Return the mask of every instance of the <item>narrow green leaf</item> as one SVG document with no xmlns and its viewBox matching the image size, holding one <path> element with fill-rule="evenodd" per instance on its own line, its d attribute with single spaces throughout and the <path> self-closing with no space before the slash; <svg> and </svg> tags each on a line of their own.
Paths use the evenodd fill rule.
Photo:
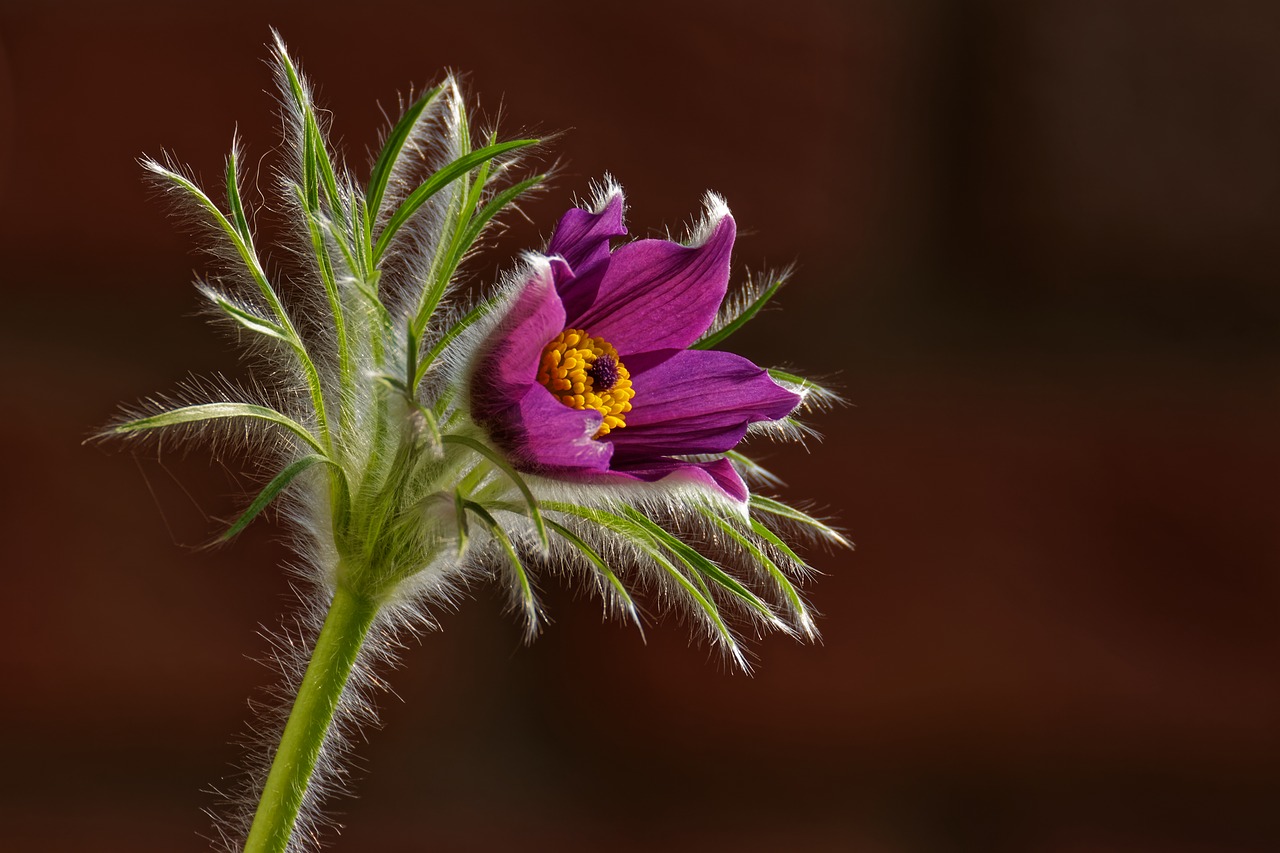
<svg viewBox="0 0 1280 853">
<path fill-rule="evenodd" d="M 465 446 L 485 458 L 510 479 L 523 495 L 528 508 L 529 514 L 535 525 L 543 552 L 549 552 L 549 542 L 543 518 L 536 499 L 525 481 L 501 455 L 491 448 L 467 436 L 455 434 L 443 436 L 443 442 Z"/>
<path fill-rule="evenodd" d="M 456 111 L 456 129 L 458 136 L 458 150 L 464 155 L 473 152 L 470 133 L 471 125 L 465 100 L 455 96 L 451 105 Z"/>
<path fill-rule="evenodd" d="M 221 294 L 211 288 L 201 287 L 201 292 L 229 317 L 247 329 L 255 333 L 276 339 L 292 346 L 292 341 L 284 328 L 237 305 Z"/>
<path fill-rule="evenodd" d="M 233 138 L 232 148 L 227 160 L 226 176 L 228 201 L 232 214 L 232 222 L 246 244 L 252 245 L 252 239 L 245 212 L 243 208 L 238 185 L 237 163 L 238 149 L 236 142 Z"/>
<path fill-rule="evenodd" d="M 748 323 L 774 296 L 786 281 L 785 277 L 779 277 L 754 300 L 735 318 L 717 331 L 709 333 L 690 346 L 691 349 L 709 349 L 716 346 Z"/>
<path fill-rule="evenodd" d="M 306 217 L 312 241 L 313 251 L 334 319 L 339 342 L 340 358 L 344 355 L 345 343 L 345 325 L 341 300 L 331 258 L 328 252 L 324 236 L 316 216 L 308 214 Z"/>
<path fill-rule="evenodd" d="M 804 407 L 808 409 L 825 410 L 845 402 L 837 392 L 811 379 L 770 367 L 767 372 L 773 379 L 783 385 L 791 385 L 804 395 L 805 400 Z"/>
<path fill-rule="evenodd" d="M 322 218 L 321 220 L 335 245 L 337 246 L 350 275 L 358 281 L 365 275 L 365 268 L 358 252 L 353 254 L 352 248 L 348 246 L 345 236 L 337 223 L 330 219 Z"/>
<path fill-rule="evenodd" d="M 771 530 L 757 519 L 752 518 L 750 521 L 753 531 L 772 545 L 803 570 L 810 570 L 806 561 L 802 558 Z"/>
<path fill-rule="evenodd" d="M 287 330 L 291 337 L 296 337 L 278 296 L 269 282 L 252 247 L 241 235 L 239 231 L 204 191 L 188 178 L 152 160 L 143 160 L 144 166 L 155 174 L 185 191 L 208 213 L 218 227 L 228 236 L 283 328 Z"/>
<path fill-rule="evenodd" d="M 606 580 L 619 596 L 643 636 L 643 628 L 636 605 L 621 581 L 595 549 L 594 549 L 569 529 L 553 520 L 547 520 L 547 525 L 588 560 Z"/>
<path fill-rule="evenodd" d="M 376 293 L 376 284 L 380 274 L 376 269 L 369 280 L 374 283 L 375 287 L 370 287 L 368 283 L 361 279 L 355 279 L 353 283 L 357 291 L 373 311 L 383 332 L 390 332 L 394 325 L 394 321 L 389 310 Z M 373 342 L 376 349 L 381 347 L 381 336 L 374 336 Z M 380 356 L 377 363 L 381 363 Z"/>
<path fill-rule="evenodd" d="M 311 123 L 316 140 L 313 150 L 313 155 L 317 161 L 320 176 L 326 193 L 329 210 L 335 219 L 341 224 L 345 224 L 347 217 L 337 185 L 335 172 L 318 126 L 312 113 Z"/>
<path fill-rule="evenodd" d="M 355 274 L 359 279 L 371 281 L 375 294 L 377 289 L 378 277 L 372 261 L 372 224 L 366 200 L 362 196 L 356 195 L 353 200 L 353 237 L 355 258 L 358 264 Z"/>
<path fill-rule="evenodd" d="M 316 212 L 320 210 L 319 191 L 319 182 L 317 172 L 317 159 L 315 155 L 316 136 L 312 131 L 310 124 L 304 119 L 303 133 L 304 137 L 303 170 L 304 180 L 303 184 L 305 209 L 309 212 Z"/>
<path fill-rule="evenodd" d="M 819 387 L 813 382 L 803 377 L 774 368 L 768 369 L 769 375 L 776 380 L 803 387 Z"/>
<path fill-rule="evenodd" d="M 417 365 L 413 378 L 413 387 L 419 387 L 428 369 L 442 351 L 455 340 L 468 328 L 487 313 L 497 301 L 493 299 L 487 299 L 476 305 L 450 328 L 421 358 Z"/>
<path fill-rule="evenodd" d="M 437 418 L 431 410 L 423 405 L 412 395 L 407 395 L 407 397 L 421 415 L 428 435 L 433 458 L 440 458 L 443 454 L 443 447 L 444 439 Z"/>
<path fill-rule="evenodd" d="M 726 590 L 763 616 L 769 622 L 775 624 L 780 621 L 768 604 L 698 551 L 639 512 L 629 507 L 623 510 L 626 516 L 642 527 L 677 559 L 699 574 Z"/>
<path fill-rule="evenodd" d="M 256 260 L 249 246 L 236 227 L 206 193 L 187 177 L 151 159 L 144 159 L 143 166 L 156 175 L 188 193 L 209 215 L 217 226 L 228 236 L 252 272 L 255 272 Z"/>
<path fill-rule="evenodd" d="M 413 379 L 417 374 L 417 363 L 419 356 L 420 345 L 414 333 L 412 320 L 406 318 L 405 324 L 406 366 L 406 377 L 405 392 L 408 396 L 410 387 L 417 389 Z"/>
<path fill-rule="evenodd" d="M 429 409 L 421 404 L 414 395 L 410 393 L 402 380 L 391 375 L 383 374 L 377 376 L 375 380 L 393 389 L 403 396 L 408 404 L 413 407 L 422 415 L 431 446 L 433 456 L 437 458 L 441 455 L 444 439 L 436 415 Z"/>
<path fill-rule="evenodd" d="M 536 632 L 538 614 L 536 600 L 531 582 L 526 571 L 507 534 L 485 507 L 473 501 L 465 501 L 465 508 L 483 521 L 500 545 L 507 556 L 520 587 L 520 601 L 528 619 L 527 632 L 531 637 Z"/>
<path fill-rule="evenodd" d="M 698 585 L 677 568 L 644 528 L 628 519 L 606 511 L 560 502 L 543 501 L 544 509 L 579 517 L 610 530 L 647 554 L 661 570 L 679 586 L 694 604 L 706 617 L 729 653 L 744 671 L 749 671 L 749 666 L 715 603 L 698 589 Z"/>
<path fill-rule="evenodd" d="M 327 463 L 328 459 L 316 454 L 310 454 L 292 463 L 275 476 L 255 499 L 248 508 L 219 539 L 220 543 L 229 541 L 245 529 L 253 519 L 263 511 L 297 476 L 317 463 Z"/>
<path fill-rule="evenodd" d="M 348 529 L 351 512 L 351 501 L 350 486 L 344 469 L 338 464 L 330 461 L 330 487 L 329 492 L 333 515 L 332 528 L 337 531 L 344 531 Z"/>
<path fill-rule="evenodd" d="M 439 275 L 436 291 L 442 292 L 466 254 L 472 247 L 486 225 L 501 211 L 523 193 L 545 180 L 547 176 L 543 174 L 523 181 L 499 193 L 476 214 L 470 220 L 465 230 L 459 233 L 450 250 L 449 256 Z M 474 185 L 477 199 L 469 200 L 470 210 L 474 210 L 475 203 L 478 199 L 478 194 L 487 178 L 487 171 L 483 168 Z"/>
<path fill-rule="evenodd" d="M 389 134 L 372 171 L 366 196 L 370 221 L 376 222 L 380 213 L 382 201 L 389 179 L 400 154 L 420 116 L 441 93 L 443 87 L 437 86 L 423 94 L 420 98 L 413 102 L 400 118 Z"/>
<path fill-rule="evenodd" d="M 335 218 L 344 223 L 346 218 L 340 202 L 334 170 L 316 115 L 314 106 L 302 82 L 301 77 L 286 50 L 282 40 L 277 36 L 277 54 L 287 79 L 291 95 L 303 118 L 304 150 L 304 178 L 310 210 L 316 213 L 319 209 L 319 191 L 324 190 L 329 208 Z"/>
<path fill-rule="evenodd" d="M 812 636 L 813 626 L 805 602 L 794 585 L 786 575 L 758 544 L 739 531 L 728 521 L 706 509 L 701 509 L 702 514 L 711 520 L 725 533 L 741 547 L 760 565 L 779 587 L 800 624 L 807 634 Z M 753 525 L 759 524 L 753 520 Z"/>
<path fill-rule="evenodd" d="M 466 225 L 472 221 L 484 187 L 488 181 L 492 159 L 479 165 L 476 177 L 472 180 L 469 173 L 461 179 L 467 187 L 456 201 L 450 204 L 449 223 L 446 229 L 448 239 L 442 239 L 433 257 L 427 286 L 421 296 L 410 327 L 413 335 L 420 337 L 455 273 L 462 257 L 471 245 L 466 241 L 467 233 Z M 461 151 L 469 152 L 470 139 L 464 134 Z M 465 116 L 461 128 L 466 130 Z M 496 135 L 491 137 L 490 144 L 496 139 Z"/>
<path fill-rule="evenodd" d="M 228 236 L 254 280 L 296 353 L 305 376 L 322 437 L 327 444 L 329 438 L 328 421 L 325 409 L 323 386 L 317 369 L 274 289 L 268 280 L 252 246 L 245 240 L 218 207 L 203 191 L 190 180 L 153 160 L 147 159 L 142 164 L 149 170 L 190 194 Z"/>
<path fill-rule="evenodd" d="M 403 224 L 424 204 L 439 191 L 478 165 L 510 151 L 538 143 L 538 139 L 522 139 L 491 145 L 460 157 L 436 172 L 423 184 L 413 191 L 395 211 L 378 237 L 374 251 L 374 264 L 380 261 L 390 242 Z"/>
<path fill-rule="evenodd" d="M 319 214 L 304 211 L 303 215 L 306 220 L 312 244 L 313 253 L 329 305 L 333 323 L 338 360 L 339 389 L 338 393 L 339 413 L 339 430 L 344 431 L 354 416 L 351 410 L 351 401 L 354 396 L 355 383 L 353 354 L 348 338 L 346 317 L 327 244 L 321 226 L 322 221 Z"/>
<path fill-rule="evenodd" d="M 454 491 L 454 500 L 458 534 L 458 556 L 460 560 L 465 554 L 469 540 L 466 500 L 461 491 Z"/>
<path fill-rule="evenodd" d="M 778 487 L 784 485 L 783 481 L 776 475 L 740 452 L 731 450 L 723 454 L 737 466 L 752 477 L 771 486 Z"/>
<path fill-rule="evenodd" d="M 381 374 L 376 377 L 377 381 L 403 394 L 407 394 L 407 389 L 403 381 L 394 376 L 386 374 Z"/>
<path fill-rule="evenodd" d="M 473 181 L 470 170 L 461 179 L 464 186 L 462 191 L 449 199 L 445 225 L 440 240 L 432 257 L 429 271 L 410 324 L 411 336 L 415 341 L 420 341 L 430 320 L 452 280 L 464 250 L 465 225 L 471 221 L 489 175 L 493 160 L 487 160 L 479 165 L 477 174 Z M 457 103 L 458 114 L 456 122 L 458 132 L 460 157 L 471 154 L 471 145 L 468 122 L 463 104 Z M 496 134 L 491 134 L 489 145 L 495 144 Z"/>
<path fill-rule="evenodd" d="M 691 570 L 688 576 L 697 584 L 703 595 L 709 599 L 713 599 L 713 594 L 705 576 L 696 570 Z M 690 568 L 688 563 L 681 561 L 686 568 Z"/>
<path fill-rule="evenodd" d="M 542 509 L 547 510 L 581 518 L 619 533 L 637 546 L 650 548 L 655 547 L 652 539 L 645 530 L 628 519 L 607 511 L 559 501 L 542 501 Z"/>
<path fill-rule="evenodd" d="M 751 495 L 750 504 L 752 508 L 766 513 L 788 519 L 813 529 L 824 537 L 844 547 L 852 547 L 851 543 L 841 534 L 826 524 L 804 512 L 772 499 L 757 495 Z"/>
<path fill-rule="evenodd" d="M 133 420 L 115 427 L 115 432 L 124 434 L 180 425 L 221 419 L 241 417 L 266 421 L 283 427 L 300 438 L 326 458 L 327 454 L 322 444 L 302 425 L 273 409 L 251 404 L 223 402 L 187 406 L 152 416 Z"/>
<path fill-rule="evenodd" d="M 494 196 L 471 221 L 462 242 L 463 247 L 462 254 L 473 244 L 487 223 L 508 206 L 517 198 L 546 180 L 548 175 L 544 173 L 532 177 L 505 189 Z"/>
</svg>

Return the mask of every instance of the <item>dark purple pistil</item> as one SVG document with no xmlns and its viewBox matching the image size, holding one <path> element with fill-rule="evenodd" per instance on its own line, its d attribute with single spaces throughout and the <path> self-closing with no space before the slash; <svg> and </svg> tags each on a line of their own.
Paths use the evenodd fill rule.
<svg viewBox="0 0 1280 853">
<path fill-rule="evenodd" d="M 586 371 L 593 379 L 593 390 L 596 394 L 611 390 L 617 382 L 619 376 L 615 359 L 609 355 L 602 355 L 597 358 L 592 366 Z"/>
</svg>

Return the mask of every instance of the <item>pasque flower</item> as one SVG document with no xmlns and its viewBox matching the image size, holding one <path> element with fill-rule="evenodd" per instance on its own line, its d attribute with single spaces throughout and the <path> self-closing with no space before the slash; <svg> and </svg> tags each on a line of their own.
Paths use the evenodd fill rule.
<svg viewBox="0 0 1280 853">
<path fill-rule="evenodd" d="M 619 481 L 690 481 L 712 486 L 736 501 L 746 501 L 750 493 L 727 458 L 690 460 L 683 457 L 725 453 L 737 445 L 753 422 L 782 420 L 800 405 L 803 397 L 779 385 L 763 369 L 732 353 L 691 348 L 712 326 L 727 291 L 736 224 L 722 200 L 709 195 L 705 217 L 687 245 L 660 239 L 639 240 L 610 251 L 610 239 L 625 236 L 623 192 L 612 185 L 603 190 L 594 210 L 573 208 L 562 217 L 544 256 L 531 261 L 496 340 L 482 348 L 469 377 L 471 412 L 522 471 L 606 486 Z"/>
<path fill-rule="evenodd" d="M 347 732 L 372 713 L 373 666 L 395 656 L 397 632 L 423 630 L 468 584 L 503 584 L 531 640 L 539 631 L 538 571 L 584 579 L 610 610 L 641 622 L 633 594 L 652 591 L 658 606 L 679 610 L 740 669 L 748 669 L 739 635 L 777 629 L 802 639 L 817 637 L 811 612 L 796 586 L 810 569 L 783 537 L 801 531 L 843 544 L 839 533 L 804 512 L 758 492 L 781 484 L 737 447 L 757 430 L 785 439 L 804 434 L 795 417 L 832 399 L 815 383 L 714 349 L 774 297 L 786 276 L 759 277 L 729 288 L 735 224 L 723 202 L 709 195 L 704 217 L 683 244 L 663 239 L 623 242 L 623 193 L 610 182 L 587 207 L 568 210 L 546 248 L 467 310 L 459 310 L 459 273 L 493 221 L 543 183 L 545 173 L 520 178 L 521 157 L 538 139 L 508 140 L 472 126 L 462 93 L 451 78 L 410 100 L 362 181 L 332 148 L 307 82 L 277 37 L 274 61 L 285 117 L 287 164 L 270 207 L 291 221 L 287 279 L 259 244 L 234 142 L 226 164 L 225 197 L 216 200 L 177 164 L 143 161 L 153 178 L 212 231 L 214 272 L 198 286 L 217 318 L 232 327 L 258 367 L 246 389 L 218 380 L 128 409 L 105 435 L 236 440 L 272 477 L 222 537 L 229 540 L 271 505 L 284 505 L 304 583 L 303 629 L 275 645 L 286 695 L 297 694 L 281 726 L 254 721 L 265 740 L 260 761 L 251 762 L 217 832 L 224 850 L 281 853 L 313 843 L 324 820 L 319 808 L 343 768 Z"/>
</svg>

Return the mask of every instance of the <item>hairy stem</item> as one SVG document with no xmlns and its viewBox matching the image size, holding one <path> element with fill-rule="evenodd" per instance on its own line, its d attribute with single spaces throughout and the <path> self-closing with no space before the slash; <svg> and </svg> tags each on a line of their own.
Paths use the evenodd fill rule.
<svg viewBox="0 0 1280 853">
<path fill-rule="evenodd" d="M 301 684 L 269 773 L 244 849 L 245 853 L 285 853 L 310 781 L 356 658 L 377 613 L 377 604 L 338 586 Z"/>
</svg>

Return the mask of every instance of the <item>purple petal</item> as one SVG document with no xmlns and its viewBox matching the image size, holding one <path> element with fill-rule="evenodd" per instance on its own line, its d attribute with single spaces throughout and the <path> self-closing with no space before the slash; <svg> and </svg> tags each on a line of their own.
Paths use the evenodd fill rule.
<svg viewBox="0 0 1280 853">
<path fill-rule="evenodd" d="M 526 281 L 492 336 L 489 348 L 477 362 L 469 384 L 473 399 L 473 411 L 484 412 L 486 400 L 510 399 L 523 393 L 523 387 L 535 383 L 542 351 L 550 341 L 564 330 L 565 313 L 554 285 L 552 269 L 556 262 L 539 260 L 530 265 Z"/>
<path fill-rule="evenodd" d="M 566 212 L 558 223 L 547 248 L 546 254 L 561 256 L 575 270 L 580 270 L 609 256 L 609 239 L 616 236 L 623 236 L 627 233 L 623 221 L 624 198 L 620 189 L 615 189 L 596 213 L 575 207 Z"/>
<path fill-rule="evenodd" d="M 593 439 L 602 421 L 601 413 L 593 409 L 577 410 L 563 404 L 541 385 L 535 383 L 528 388 L 522 398 L 490 430 L 491 434 L 505 449 L 516 466 L 522 470 L 564 474 L 577 469 L 604 472 L 608 467 L 613 448 L 607 443 Z"/>
<path fill-rule="evenodd" d="M 563 270 L 557 270 L 556 284 L 569 316 L 574 317 L 586 310 L 595 299 L 610 258 L 609 239 L 627 234 L 623 221 L 624 200 L 620 189 L 615 189 L 597 213 L 575 208 L 565 213 L 558 224 L 548 245 L 546 254 L 562 257 L 572 272 L 566 276 Z"/>
<path fill-rule="evenodd" d="M 633 377 L 654 368 L 684 350 L 680 349 L 660 349 L 640 353 L 628 354 L 625 360 L 625 365 Z"/>
<path fill-rule="evenodd" d="M 619 247 L 611 256 L 593 303 L 584 312 L 568 311 L 570 323 L 610 342 L 623 356 L 666 348 L 683 349 L 698 339 L 711 324 L 726 293 L 731 252 L 735 235 L 735 222 L 725 210 L 711 228 L 707 238 L 698 246 L 685 246 L 665 240 L 642 240 Z"/>
<path fill-rule="evenodd" d="M 700 485 L 712 487 L 736 501 L 745 502 L 750 494 L 741 478 L 728 460 L 723 458 L 707 462 L 690 462 L 665 458 L 649 460 L 631 467 L 615 469 L 614 474 L 647 482 L 654 482 L 671 478 L 677 480 L 683 479 Z"/>
<path fill-rule="evenodd" d="M 632 386 L 635 391 L 634 404 L 623 428 L 611 431 L 605 440 L 614 443 L 618 460 L 636 460 L 655 456 L 718 453 L 732 449 L 742 438 L 751 422 L 783 419 L 799 405 L 802 398 L 776 384 L 765 371 L 744 358 L 731 353 L 716 351 L 688 350 L 676 354 L 656 366 L 632 375 Z"/>
</svg>

